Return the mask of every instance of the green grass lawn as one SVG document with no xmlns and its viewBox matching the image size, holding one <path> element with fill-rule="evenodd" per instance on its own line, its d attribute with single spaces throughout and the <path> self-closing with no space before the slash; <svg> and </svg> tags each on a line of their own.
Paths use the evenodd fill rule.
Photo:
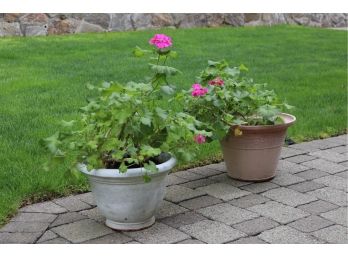
<svg viewBox="0 0 348 257">
<path fill-rule="evenodd" d="M 140 81 L 148 72 L 146 60 L 132 58 L 131 51 L 136 44 L 145 49 L 150 36 L 160 31 L 143 31 L 137 32 L 106 33 L 28 38 L 0 38 L 0 224 L 5 222 L 8 217 L 14 214 L 21 204 L 76 192 L 80 192 L 88 189 L 85 179 L 75 179 L 63 173 L 63 168 L 54 172 L 44 172 L 41 167 L 48 155 L 39 145 L 39 139 L 51 135 L 56 131 L 59 120 L 73 118 L 77 113 L 77 109 L 84 104 L 87 93 L 86 82 L 97 83 L 106 80 L 125 82 L 129 80 Z M 242 63 L 249 67 L 250 74 L 257 82 L 267 82 L 281 97 L 296 107 L 292 112 L 298 119 L 296 125 L 290 128 L 289 136 L 297 142 L 346 132 L 347 125 L 347 32 L 326 29 L 280 26 L 278 27 L 212 28 L 177 30 L 160 30 L 172 37 L 179 56 L 171 65 L 180 69 L 183 73 L 172 81 L 181 88 L 189 88 L 194 81 L 195 75 L 206 66 L 207 59 L 218 60 L 224 58 L 231 64 L 238 65 Z M 198 165 L 221 157 L 218 143 L 203 146 L 196 163 L 189 165 Z"/>
</svg>

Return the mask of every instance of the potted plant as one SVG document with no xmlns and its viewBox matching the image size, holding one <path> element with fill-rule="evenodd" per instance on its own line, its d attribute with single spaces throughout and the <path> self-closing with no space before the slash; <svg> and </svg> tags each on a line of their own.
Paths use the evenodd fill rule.
<svg viewBox="0 0 348 257">
<path fill-rule="evenodd" d="M 112 82 L 104 82 L 100 88 L 89 84 L 87 88 L 96 93 L 96 97 L 88 99 L 88 104 L 80 109 L 82 114 L 76 119 L 71 121 L 62 121 L 63 130 L 43 140 L 44 144 L 52 154 L 52 160 L 68 160 L 72 171 L 83 172 L 88 178 L 99 210 L 106 218 L 106 225 L 116 230 L 138 230 L 152 225 L 155 221 L 154 215 L 164 196 L 166 176 L 176 163 L 176 159 L 189 160 L 193 155 L 193 151 L 189 150 L 194 144 L 195 135 L 209 136 L 210 133 L 200 129 L 201 123 L 188 113 L 176 110 L 166 102 L 174 100 L 175 87 L 168 82 L 170 76 L 176 75 L 179 71 L 173 67 L 165 66 L 168 60 L 175 57 L 176 53 L 171 49 L 172 41 L 170 37 L 162 34 L 157 34 L 148 42 L 153 46 L 153 50 L 146 50 L 136 47 L 133 53 L 137 57 L 149 55 L 152 61 L 149 65 L 153 75 L 143 83 L 131 82 L 126 83 Z"/>
<path fill-rule="evenodd" d="M 283 113 L 282 110 L 292 108 L 288 104 L 279 101 L 273 90 L 268 90 L 265 84 L 256 83 L 246 76 L 247 68 L 243 65 L 231 68 L 225 60 L 217 62 L 209 61 L 208 67 L 201 72 L 191 90 L 184 92 L 182 96 L 185 100 L 186 110 L 195 115 L 197 119 L 205 123 L 206 130 L 213 132 L 213 139 L 219 140 L 221 145 L 224 159 L 229 176 L 235 179 L 249 181 L 265 181 L 274 177 L 281 150 L 286 134 L 287 128 L 295 122 L 296 118 L 289 114 Z M 203 134 L 200 141 L 206 141 Z"/>
</svg>

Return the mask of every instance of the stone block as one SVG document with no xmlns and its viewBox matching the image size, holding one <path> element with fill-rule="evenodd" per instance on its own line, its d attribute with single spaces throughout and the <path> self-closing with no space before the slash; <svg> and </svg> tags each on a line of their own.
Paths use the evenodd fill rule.
<svg viewBox="0 0 348 257">
<path fill-rule="evenodd" d="M 41 244 L 69 244 L 71 243 L 67 240 L 63 238 L 59 237 L 57 237 L 57 238 L 49 240 L 42 242 L 38 243 Z"/>
<path fill-rule="evenodd" d="M 205 179 L 207 178 L 203 179 L 202 179 L 190 181 L 185 183 L 179 185 L 189 188 L 194 189 L 195 189 L 199 187 L 201 187 L 216 183 L 216 181 L 209 179 Z"/>
<path fill-rule="evenodd" d="M 207 220 L 203 220 L 190 225 L 183 226 L 180 229 L 195 238 L 206 243 L 215 244 L 219 244 L 229 242 L 240 238 L 246 236 L 246 234 L 239 231 L 231 227 L 219 222 L 215 221 Z"/>
<path fill-rule="evenodd" d="M 123 244 L 132 241 L 132 239 L 125 235 L 119 232 L 114 232 L 114 233 L 103 236 L 99 238 L 93 239 L 83 242 L 85 244 Z"/>
<path fill-rule="evenodd" d="M 47 230 L 40 238 L 37 242 L 37 243 L 41 243 L 46 241 L 54 239 L 58 237 L 58 235 L 53 232 L 49 230 Z"/>
<path fill-rule="evenodd" d="M 238 224 L 233 225 L 233 227 L 249 235 L 256 235 L 266 230 L 272 229 L 273 228 L 279 225 L 280 224 L 270 219 L 264 217 L 260 217 L 255 219 L 245 221 Z"/>
<path fill-rule="evenodd" d="M 309 151 L 305 150 L 301 150 L 293 148 L 287 147 L 282 147 L 281 154 L 280 158 L 283 159 L 295 156 L 297 156 L 305 154 Z"/>
<path fill-rule="evenodd" d="M 312 181 L 307 181 L 292 185 L 287 188 L 303 193 L 311 191 L 324 187 L 324 185 L 319 184 Z"/>
<path fill-rule="evenodd" d="M 251 184 L 252 182 L 241 181 L 233 179 L 230 177 L 225 173 L 224 173 L 222 174 L 221 174 L 210 177 L 210 179 L 215 181 L 231 185 L 236 187 L 240 187 L 242 186 Z"/>
<path fill-rule="evenodd" d="M 292 162 L 298 164 L 308 161 L 312 160 L 317 159 L 317 157 L 304 154 L 296 156 L 295 156 L 288 158 L 284 159 L 287 161 Z"/>
<path fill-rule="evenodd" d="M 98 32 L 102 32 L 106 30 L 101 27 L 101 26 L 89 23 L 85 21 L 82 21 L 79 25 L 76 30 L 76 33 L 83 33 Z"/>
<path fill-rule="evenodd" d="M 310 168 L 316 169 L 322 171 L 332 174 L 338 173 L 346 170 L 347 168 L 339 164 L 331 162 L 326 160 L 320 159 L 314 159 L 316 160 L 308 161 L 301 164 Z"/>
<path fill-rule="evenodd" d="M 343 207 L 333 210 L 320 214 L 320 216 L 324 217 L 324 218 L 333 222 L 340 225 L 347 227 L 348 214 L 347 213 L 347 207 Z"/>
<path fill-rule="evenodd" d="M 162 202 L 159 209 L 157 210 L 156 215 L 155 215 L 157 219 L 161 219 L 167 217 L 173 216 L 188 211 L 187 209 L 180 206 L 167 201 L 162 201 Z"/>
<path fill-rule="evenodd" d="M 188 235 L 178 230 L 157 221 L 154 225 L 148 228 L 139 231 L 129 232 L 125 232 L 123 233 L 141 243 L 148 244 L 166 244 L 175 243 L 191 238 Z"/>
<path fill-rule="evenodd" d="M 159 28 L 173 26 L 175 26 L 174 21 L 174 20 L 171 14 L 165 13 L 162 13 L 158 14 L 152 14 L 151 21 L 151 23 L 154 27 Z"/>
<path fill-rule="evenodd" d="M 24 222 L 38 222 L 49 223 L 56 219 L 57 215 L 53 214 L 43 213 L 27 213 L 24 212 L 20 213 L 11 220 L 11 221 Z"/>
<path fill-rule="evenodd" d="M 99 212 L 98 208 L 94 208 L 92 209 L 84 210 L 79 212 L 80 215 L 87 217 L 100 223 L 104 223 L 106 218 Z"/>
<path fill-rule="evenodd" d="M 330 174 L 316 169 L 311 169 L 302 172 L 296 173 L 296 176 L 298 176 L 307 180 L 310 180 L 325 176 L 329 175 Z"/>
<path fill-rule="evenodd" d="M 247 208 L 247 209 L 257 213 L 261 215 L 272 219 L 280 223 L 285 224 L 299 219 L 305 217 L 309 216 L 310 214 L 302 210 L 285 205 L 282 204 L 277 202 L 271 201 L 270 201 L 263 204 L 257 205 Z"/>
<path fill-rule="evenodd" d="M 329 187 L 325 187 L 323 188 L 308 192 L 307 194 L 313 195 L 314 196 L 322 200 L 327 201 L 334 204 L 341 206 L 347 206 L 347 193 L 344 192 L 340 190 L 334 189 Z"/>
<path fill-rule="evenodd" d="M 266 197 L 285 204 L 294 207 L 311 202 L 318 200 L 315 196 L 301 193 L 298 192 L 287 188 L 277 188 L 268 191 L 262 194 L 262 195 Z"/>
<path fill-rule="evenodd" d="M 46 36 L 48 33 L 48 25 L 46 24 L 44 25 L 21 25 L 24 36 Z"/>
<path fill-rule="evenodd" d="M 347 145 L 341 145 L 343 146 L 333 147 L 335 148 L 330 148 L 329 150 L 340 154 L 344 154 L 348 152 L 348 148 Z"/>
<path fill-rule="evenodd" d="M 206 218 L 199 214 L 191 211 L 192 212 L 187 212 L 173 216 L 162 219 L 161 222 L 169 226 L 176 228 L 178 228 L 182 226 L 192 224 L 198 221 L 200 221 L 206 219 Z"/>
<path fill-rule="evenodd" d="M 50 224 L 50 227 L 53 227 L 65 224 L 74 222 L 79 220 L 86 219 L 87 217 L 75 212 L 70 212 L 68 213 L 60 214 L 53 223 Z"/>
<path fill-rule="evenodd" d="M 11 23 L 5 22 L 1 22 L 0 20 L 0 37 L 7 36 L 20 36 L 22 35 L 20 27 L 20 24 L 17 22 Z"/>
<path fill-rule="evenodd" d="M 216 163 L 204 166 L 206 167 L 206 168 L 214 170 L 220 171 L 220 173 L 226 173 L 227 171 L 226 167 L 225 162 L 219 162 L 221 163 Z"/>
<path fill-rule="evenodd" d="M 311 215 L 311 216 L 300 219 L 289 224 L 288 225 L 300 231 L 308 233 L 311 232 L 327 227 L 334 224 L 332 221 L 327 220 L 320 217 L 319 216 Z"/>
<path fill-rule="evenodd" d="M 131 18 L 131 14 L 128 14 L 118 13 L 116 14 L 112 14 L 112 17 L 110 26 L 110 30 L 113 31 L 125 31 L 132 30 L 134 29 L 132 23 Z"/>
<path fill-rule="evenodd" d="M 331 175 L 327 176 L 326 176 L 318 178 L 314 180 L 313 181 L 317 183 L 322 184 L 326 186 L 340 190 L 347 192 L 347 179 L 343 178 L 339 176 Z"/>
<path fill-rule="evenodd" d="M 54 203 L 54 202 L 49 201 L 47 202 L 39 203 L 31 205 L 29 205 L 20 209 L 19 211 L 22 212 L 28 212 L 41 213 L 45 213 L 58 214 L 67 212 L 68 210 Z"/>
<path fill-rule="evenodd" d="M 79 221 L 67 224 L 52 228 L 52 231 L 67 240 L 74 243 L 82 243 L 82 242 L 101 237 L 105 235 L 113 233 L 114 231 L 104 225 L 98 223 L 92 220 L 88 219 L 84 219 Z"/>
<path fill-rule="evenodd" d="M 0 244 L 31 244 L 35 242 L 41 235 L 42 234 L 41 232 L 37 233 L 14 233 L 4 232 L 0 232 Z"/>
<path fill-rule="evenodd" d="M 89 23 L 98 25 L 103 28 L 106 29 L 110 28 L 109 27 L 110 21 L 110 14 L 102 13 L 86 13 L 84 16 L 84 20 Z"/>
<path fill-rule="evenodd" d="M 310 235 L 307 234 L 299 231 L 293 228 L 286 226 L 280 226 L 270 230 L 262 232 L 258 237 L 265 241 L 269 243 L 276 244 L 309 244 L 320 243 L 320 241 L 319 241 Z"/>
<path fill-rule="evenodd" d="M 166 177 L 166 185 L 168 186 L 180 184 L 187 182 L 189 180 L 187 180 L 183 178 L 178 177 L 173 174 L 171 174 Z"/>
<path fill-rule="evenodd" d="M 308 170 L 309 168 L 300 164 L 298 164 L 288 161 L 286 159 L 284 160 L 279 160 L 277 168 L 277 170 L 282 172 L 283 173 L 289 173 L 294 174 L 303 171 Z"/>
<path fill-rule="evenodd" d="M 70 197 L 59 198 L 52 201 L 70 211 L 79 211 L 87 209 L 90 209 L 91 207 L 90 205 L 86 203 L 81 201 L 78 196 L 68 196 Z"/>
<path fill-rule="evenodd" d="M 81 194 L 76 196 L 79 200 L 83 202 L 88 204 L 89 205 L 94 207 L 95 205 L 96 207 L 96 202 L 95 200 L 92 192 L 88 192 L 88 193 Z"/>
<path fill-rule="evenodd" d="M 224 22 L 229 25 L 237 27 L 239 26 L 243 26 L 244 24 L 244 14 L 240 13 L 228 13 L 224 15 Z"/>
<path fill-rule="evenodd" d="M 197 212 L 211 219 L 230 225 L 238 223 L 258 217 L 259 215 L 253 212 L 233 206 L 227 203 L 222 203 L 220 204 L 219 204 L 207 207 L 197 210 Z"/>
<path fill-rule="evenodd" d="M 257 237 L 253 236 L 254 237 L 249 237 L 241 238 L 235 241 L 231 242 L 231 244 L 266 244 L 266 242 Z"/>
<path fill-rule="evenodd" d="M 325 201 L 319 200 L 307 204 L 301 205 L 296 208 L 298 208 L 312 214 L 317 214 L 315 215 L 322 213 L 339 208 L 340 207 L 336 205 Z"/>
<path fill-rule="evenodd" d="M 273 183 L 269 182 L 261 182 L 259 183 L 255 183 L 244 186 L 241 187 L 241 189 L 249 191 L 255 194 L 261 193 L 271 189 L 278 188 L 279 186 Z"/>
<path fill-rule="evenodd" d="M 175 173 L 175 176 L 185 179 L 188 181 L 196 180 L 200 179 L 202 179 L 205 177 L 196 173 L 194 173 L 189 170 L 184 170 L 186 171 L 181 171 L 173 173 L 174 175 Z"/>
<path fill-rule="evenodd" d="M 302 178 L 288 173 L 279 173 L 271 182 L 281 186 L 287 186 L 301 182 L 305 181 L 306 180 Z"/>
<path fill-rule="evenodd" d="M 176 243 L 178 244 L 204 244 L 203 242 L 195 239 L 186 239 L 186 240 Z"/>
<path fill-rule="evenodd" d="M 243 190 L 240 189 L 236 187 L 223 183 L 215 183 L 217 184 L 212 184 L 207 186 L 198 188 L 199 190 L 203 191 L 212 196 L 216 198 L 223 199 L 221 200 L 227 201 L 244 196 L 250 194 L 250 192 Z"/>
<path fill-rule="evenodd" d="M 167 187 L 165 198 L 167 200 L 176 203 L 186 200 L 191 199 L 196 197 L 201 196 L 205 194 L 205 192 L 198 190 L 192 190 L 192 189 L 177 185 L 172 185 L 174 186 Z"/>
<path fill-rule="evenodd" d="M 49 222 L 25 222 L 20 221 L 16 222 L 10 222 L 0 229 L 0 232 L 6 232 L 17 233 L 15 232 L 22 233 L 28 233 L 43 232 L 48 228 L 49 224 Z"/>
<path fill-rule="evenodd" d="M 195 173 L 204 177 L 208 177 L 221 174 L 222 172 L 218 170 L 214 169 L 211 169 L 206 166 L 202 166 L 204 167 L 199 167 L 188 170 L 189 171 Z"/>
<path fill-rule="evenodd" d="M 269 201 L 269 199 L 263 196 L 256 194 L 251 194 L 240 198 L 229 201 L 229 203 L 237 207 L 242 208 L 247 208 L 256 205 L 264 203 L 268 201 Z"/>
<path fill-rule="evenodd" d="M 345 154 L 341 154 L 331 150 L 332 149 L 328 149 L 326 150 L 322 150 L 308 153 L 311 155 L 322 159 L 324 159 L 333 162 L 337 163 L 341 162 L 346 161 L 348 160 L 348 156 Z"/>
<path fill-rule="evenodd" d="M 346 244 L 348 243 L 347 234 L 347 228 L 339 225 L 335 225 L 313 232 L 313 234 L 314 236 L 329 243 L 338 244 Z"/>
<path fill-rule="evenodd" d="M 217 204 L 222 202 L 221 200 L 207 195 L 205 196 L 203 196 L 188 200 L 180 202 L 180 204 L 179 205 L 191 210 L 195 210 L 209 206 Z"/>
</svg>

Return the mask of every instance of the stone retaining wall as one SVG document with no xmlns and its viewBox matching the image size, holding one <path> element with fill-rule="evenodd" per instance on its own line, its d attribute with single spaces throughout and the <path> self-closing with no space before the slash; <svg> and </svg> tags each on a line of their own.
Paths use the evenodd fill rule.
<svg viewBox="0 0 348 257">
<path fill-rule="evenodd" d="M 93 32 L 121 31 L 136 30 L 167 27 L 178 28 L 205 27 L 234 26 L 252 26 L 263 25 L 286 24 L 296 24 L 305 26 L 326 27 L 347 27 L 347 22 L 348 14 L 270 14 L 250 13 L 240 14 L 236 13 L 224 14 L 143 14 L 139 13 L 133 14 L 120 14 L 112 13 L 90 14 L 74 14 L 32 13 L 28 14 L 9 13 L 5 14 L 0 14 L 0 36 L 31 36 Z"/>
</svg>

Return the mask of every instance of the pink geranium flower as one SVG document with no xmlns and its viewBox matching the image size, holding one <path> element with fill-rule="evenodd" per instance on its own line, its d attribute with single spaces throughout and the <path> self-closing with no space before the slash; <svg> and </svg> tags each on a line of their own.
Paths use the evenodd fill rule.
<svg viewBox="0 0 348 257">
<path fill-rule="evenodd" d="M 209 80 L 209 85 L 218 86 L 222 86 L 224 85 L 224 81 L 219 77 L 218 77 L 214 79 L 210 81 Z"/>
<path fill-rule="evenodd" d="M 193 89 L 191 94 L 193 97 L 202 96 L 206 94 L 207 92 L 208 94 L 208 89 L 203 87 L 199 84 L 193 84 L 192 87 Z"/>
<path fill-rule="evenodd" d="M 194 136 L 194 141 L 199 144 L 202 144 L 206 142 L 206 137 L 204 135 L 200 134 Z"/>
<path fill-rule="evenodd" d="M 171 37 L 168 36 L 164 34 L 155 34 L 154 37 L 149 40 L 149 42 L 150 44 L 155 46 L 160 49 L 166 48 L 171 46 L 172 45 L 172 41 Z"/>
</svg>

